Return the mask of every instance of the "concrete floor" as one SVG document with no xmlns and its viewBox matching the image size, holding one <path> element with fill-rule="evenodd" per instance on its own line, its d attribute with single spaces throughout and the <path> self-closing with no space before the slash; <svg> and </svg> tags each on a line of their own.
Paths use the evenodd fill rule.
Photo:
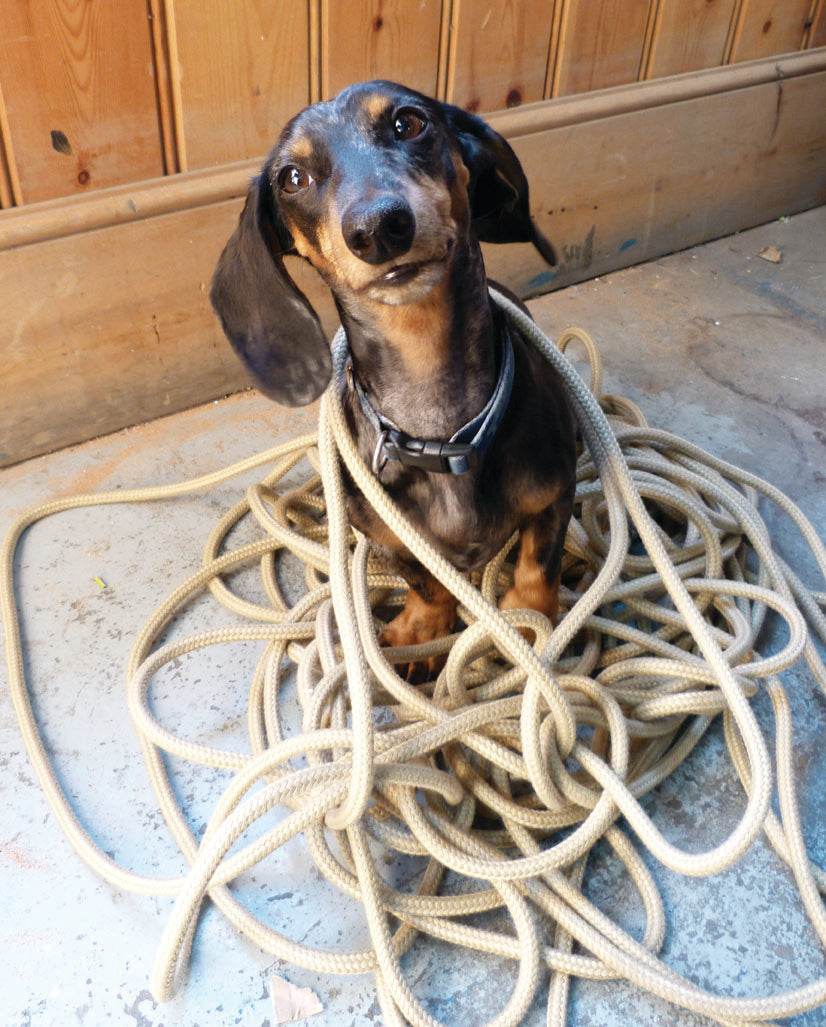
<svg viewBox="0 0 826 1027">
<path fill-rule="evenodd" d="M 826 522 L 826 207 L 543 297 L 531 304 L 535 318 L 552 337 L 572 322 L 588 330 L 600 345 L 606 367 L 606 389 L 635 399 L 652 421 L 770 480 L 794 499 L 817 527 Z M 376 1024 L 381 1019 L 369 978 L 331 978 L 276 963 L 208 909 L 197 934 L 188 984 L 169 1005 L 155 1006 L 147 982 L 171 901 L 124 894 L 97 879 L 75 856 L 48 809 L 22 745 L 6 688 L 0 696 L 0 945 L 0 1022 L 11 1027 L 81 1024 L 190 1025 L 266 1025 L 272 1018 L 267 981 L 273 971 L 317 992 L 326 1009 L 311 1024 Z M 180 860 L 152 800 L 123 700 L 123 669 L 133 637 L 158 602 L 196 566 L 207 531 L 245 487 L 237 480 L 205 494 L 166 504 L 108 507 L 63 514 L 36 525 L 26 536 L 16 563 L 30 682 L 48 747 L 84 824 L 116 859 L 136 871 L 161 875 L 180 872 Z M 732 995 L 764 994 L 799 986 L 826 972 L 826 960 L 803 916 L 789 873 L 767 846 L 759 842 L 737 867 L 709 880 L 684 879 L 649 862 L 664 894 L 669 924 L 664 958 L 704 988 Z M 255 394 L 245 394 L 0 472 L 0 522 L 3 532 L 15 513 L 56 495 L 175 481 L 223 466 L 315 425 L 313 411 L 284 413 Z M 741 793 L 718 730 L 710 733 L 688 762 L 645 801 L 648 811 L 677 845 L 706 845 L 730 831 L 742 807 Z M 319 882 L 295 847 L 272 874 L 256 872 L 244 896 L 299 941 L 357 946 L 366 936 L 357 910 Z M 443 947 L 430 945 L 413 950 L 404 966 L 419 995 L 427 995 L 432 1013 L 450 1024 L 478 1023 L 496 1009 L 512 986 L 512 967 L 497 960 L 462 961 Z M 794 711 L 802 813 L 811 858 L 826 861 L 826 703 L 804 671 L 786 675 Z M 575 984 L 570 1021 L 576 1027 L 706 1023 L 622 984 Z M 184 731 L 241 733 L 246 679 L 255 656 L 252 647 L 219 663 L 179 713 Z M 639 929 L 641 915 L 625 876 L 601 849 L 591 863 L 589 893 L 626 927 Z M 175 777 L 196 825 L 208 814 L 224 778 L 182 766 Z M 777 548 L 815 587 L 813 569 L 788 524 L 769 510 Z M 795 1027 L 826 1024 L 826 1010 L 795 1017 Z M 771 243 L 783 253 L 777 265 L 757 257 Z M 527 1023 L 544 1024 L 544 1011 L 537 1003 Z M 771 725 L 766 702 L 755 700 L 763 724 Z"/>
</svg>

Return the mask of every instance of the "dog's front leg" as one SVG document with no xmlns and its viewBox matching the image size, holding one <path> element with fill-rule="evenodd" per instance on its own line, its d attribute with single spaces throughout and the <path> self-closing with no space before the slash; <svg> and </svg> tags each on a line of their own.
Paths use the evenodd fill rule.
<svg viewBox="0 0 826 1027">
<path fill-rule="evenodd" d="M 500 609 L 525 608 L 535 610 L 545 615 L 556 626 L 559 610 L 559 594 L 561 561 L 565 535 L 570 515 L 570 503 L 565 499 L 548 507 L 530 520 L 521 530 L 519 552 L 515 568 L 513 586 L 505 593 L 500 602 Z"/>
</svg>

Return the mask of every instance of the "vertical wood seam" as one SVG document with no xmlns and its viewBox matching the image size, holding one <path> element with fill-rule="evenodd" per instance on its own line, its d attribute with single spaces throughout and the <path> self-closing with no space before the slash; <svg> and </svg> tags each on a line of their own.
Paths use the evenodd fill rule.
<svg viewBox="0 0 826 1027">
<path fill-rule="evenodd" d="M 543 99 L 549 99 L 552 94 L 555 74 L 559 56 L 559 44 L 561 28 L 562 9 L 564 5 L 564 0 L 554 0 L 554 3 L 546 63 L 545 78 L 543 86 Z"/>
<path fill-rule="evenodd" d="M 155 90 L 164 173 L 168 176 L 179 171 L 175 138 L 175 124 L 170 83 L 170 73 L 168 42 L 161 0 L 148 0 L 148 16 L 150 20 L 152 53 L 155 77 Z"/>
<path fill-rule="evenodd" d="M 723 65 L 727 65 L 733 62 L 735 53 L 740 41 L 742 34 L 746 11 L 748 6 L 748 0 L 738 0 L 732 13 L 732 17 L 721 63 Z"/>
<path fill-rule="evenodd" d="M 174 0 L 164 0 L 164 16 L 168 54 L 170 87 L 171 109 L 174 128 L 174 138 L 178 171 L 183 172 L 188 170 L 184 124 L 179 52 L 177 40 L 177 28 L 175 19 Z"/>
<path fill-rule="evenodd" d="M 445 55 L 444 86 L 443 98 L 447 102 L 455 103 L 455 85 L 457 54 L 458 21 L 460 10 L 460 0 L 443 0 L 443 21 L 440 42 L 440 56 L 443 51 Z"/>
<path fill-rule="evenodd" d="M 1 85 L 0 88 L 0 207 L 9 208 L 13 206 L 22 206 L 24 202 L 12 142 L 10 126 Z"/>
<path fill-rule="evenodd" d="M 562 67 L 566 36 L 570 28 L 571 6 L 571 0 L 561 0 L 559 24 L 556 46 L 553 75 L 549 98 L 555 98 L 559 95 Z"/>
<path fill-rule="evenodd" d="M 661 36 L 664 0 L 653 0 L 650 4 L 642 48 L 638 81 L 649 80 L 656 46 Z"/>
<path fill-rule="evenodd" d="M 436 91 L 435 95 L 437 99 L 447 101 L 449 76 L 453 75 L 453 63 L 450 56 L 450 46 L 452 33 L 453 11 L 454 0 L 441 0 L 440 16 L 439 45 L 437 62 Z"/>
<path fill-rule="evenodd" d="M 329 0 L 319 0 L 319 29 L 318 33 L 319 57 L 319 83 L 320 99 L 329 99 L 330 85 L 329 25 Z"/>
<path fill-rule="evenodd" d="M 323 65 L 322 60 L 324 52 L 322 44 L 322 21 L 321 0 L 308 0 L 308 51 L 309 61 L 308 84 L 308 103 L 312 104 L 321 100 L 325 93 Z"/>
</svg>

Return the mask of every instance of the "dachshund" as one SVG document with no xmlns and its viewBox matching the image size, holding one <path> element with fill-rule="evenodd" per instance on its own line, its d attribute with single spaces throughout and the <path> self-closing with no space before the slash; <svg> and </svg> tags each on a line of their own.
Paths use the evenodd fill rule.
<svg viewBox="0 0 826 1027">
<path fill-rule="evenodd" d="M 519 547 L 512 586 L 503 594 L 499 607 L 537 609 L 556 624 L 562 547 L 574 500 L 577 429 L 558 375 L 490 301 L 480 242 L 531 242 L 549 264 L 555 263 L 554 249 L 531 220 L 527 179 L 511 146 L 476 115 L 385 80 L 350 86 L 333 99 L 307 107 L 289 122 L 249 191 L 239 223 L 218 261 L 210 296 L 227 337 L 259 389 L 282 405 L 305 405 L 317 398 L 332 377 L 331 354 L 317 315 L 285 270 L 283 255 L 296 252 L 318 271 L 332 293 L 350 347 L 345 372 L 337 383 L 346 419 L 362 456 L 416 528 L 462 573 L 483 567 L 518 529 Z M 416 644 L 450 634 L 456 622 L 456 600 L 390 531 L 345 474 L 349 516 L 383 563 L 403 576 L 409 587 L 404 609 L 383 630 L 384 645 Z"/>
</svg>

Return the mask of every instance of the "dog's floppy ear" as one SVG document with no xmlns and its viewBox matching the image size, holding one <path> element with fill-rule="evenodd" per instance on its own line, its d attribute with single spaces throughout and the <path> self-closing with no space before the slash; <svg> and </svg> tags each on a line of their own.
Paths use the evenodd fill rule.
<svg viewBox="0 0 826 1027">
<path fill-rule="evenodd" d="M 530 215 L 528 183 L 518 158 L 506 140 L 492 129 L 480 118 L 455 106 L 442 104 L 443 114 L 461 150 L 462 158 L 470 173 L 468 188 L 474 227 L 480 240 L 494 243 L 531 242 L 550 265 L 556 264 L 556 256 L 551 244 L 536 227 Z"/>
<path fill-rule="evenodd" d="M 295 285 L 285 270 L 282 254 L 292 248 L 293 242 L 275 209 L 267 168 L 251 185 L 238 225 L 221 254 L 212 281 L 210 299 L 229 340 L 259 389 L 277 402 L 290 406 L 306 405 L 318 397 L 329 382 L 332 368 L 330 351 L 316 313 L 304 295 Z"/>
</svg>

